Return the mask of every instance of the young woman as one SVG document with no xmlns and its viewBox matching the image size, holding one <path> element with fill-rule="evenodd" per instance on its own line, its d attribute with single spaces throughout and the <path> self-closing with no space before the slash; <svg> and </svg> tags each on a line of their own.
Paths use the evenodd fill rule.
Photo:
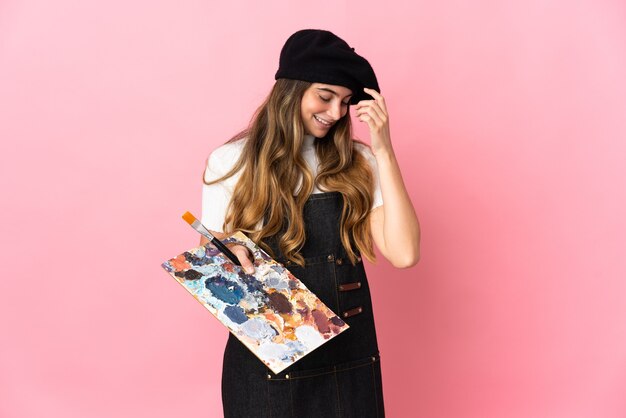
<svg viewBox="0 0 626 418">
<path fill-rule="evenodd" d="M 293 34 L 283 46 L 275 83 L 268 97 L 255 114 L 248 128 L 211 153 L 204 175 L 202 222 L 220 238 L 237 230 L 242 231 L 280 261 L 330 308 L 350 325 L 349 329 L 312 352 L 278 375 L 274 374 L 231 334 L 228 339 L 223 361 L 222 396 L 225 417 L 383 417 L 384 413 L 380 361 L 369 289 L 361 256 L 374 261 L 373 243 L 396 268 L 415 266 L 419 258 L 420 227 L 415 212 L 404 185 L 391 143 L 388 111 L 372 67 L 345 42 L 331 32 L 320 30 L 302 30 Z M 368 125 L 371 138 L 371 147 L 353 139 L 349 111 L 352 103 L 356 119 Z M 246 270 L 253 271 L 251 259 L 245 247 L 236 246 L 232 248 Z"/>
</svg>

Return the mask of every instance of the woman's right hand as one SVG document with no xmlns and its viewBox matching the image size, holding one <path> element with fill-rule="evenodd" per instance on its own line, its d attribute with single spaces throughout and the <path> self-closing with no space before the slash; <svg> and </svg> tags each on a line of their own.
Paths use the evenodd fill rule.
<svg viewBox="0 0 626 418">
<path fill-rule="evenodd" d="M 237 244 L 227 244 L 227 246 L 237 257 L 242 267 L 247 274 L 254 274 L 254 266 L 252 262 L 252 255 L 249 249 L 245 246 Z M 228 236 L 228 234 L 218 232 L 210 230 L 208 231 L 217 238 L 221 240 Z M 205 245 L 210 242 L 205 236 L 201 236 L 200 245 L 204 246 Z"/>
</svg>

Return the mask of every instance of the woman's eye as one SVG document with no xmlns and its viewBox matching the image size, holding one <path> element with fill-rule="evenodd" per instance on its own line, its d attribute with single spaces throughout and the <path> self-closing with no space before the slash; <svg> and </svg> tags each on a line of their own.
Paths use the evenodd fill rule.
<svg viewBox="0 0 626 418">
<path fill-rule="evenodd" d="M 343 105 L 347 106 L 351 103 L 349 101 L 347 102 L 342 102 Z"/>
<path fill-rule="evenodd" d="M 330 100 L 330 98 L 326 98 L 321 96 L 319 96 L 321 100 L 323 100 L 325 102 L 329 102 Z"/>
</svg>

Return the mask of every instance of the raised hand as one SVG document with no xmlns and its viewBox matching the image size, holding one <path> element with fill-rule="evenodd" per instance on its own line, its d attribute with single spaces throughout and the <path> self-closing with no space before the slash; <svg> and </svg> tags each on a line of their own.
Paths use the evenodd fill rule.
<svg viewBox="0 0 626 418">
<path fill-rule="evenodd" d="M 374 155 L 381 151 L 391 151 L 391 143 L 389 123 L 389 117 L 384 97 L 374 89 L 364 88 L 365 92 L 374 98 L 371 100 L 362 100 L 357 103 L 354 108 L 356 112 L 356 116 L 359 120 L 368 124 L 371 137 L 371 147 Z"/>
</svg>

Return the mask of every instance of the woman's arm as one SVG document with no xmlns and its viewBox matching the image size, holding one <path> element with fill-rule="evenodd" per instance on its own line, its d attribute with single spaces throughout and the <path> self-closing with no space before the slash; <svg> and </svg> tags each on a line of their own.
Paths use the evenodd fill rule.
<svg viewBox="0 0 626 418">
<path fill-rule="evenodd" d="M 375 100 L 362 100 L 355 106 L 357 119 L 367 123 L 370 129 L 372 151 L 377 161 L 380 185 L 384 204 L 371 211 L 370 220 L 373 239 L 376 245 L 384 257 L 394 266 L 400 268 L 413 267 L 420 259 L 420 229 L 419 222 L 403 181 L 400 170 L 391 142 L 389 127 L 389 119 L 383 96 L 373 89 L 364 88 L 365 92 L 371 95 Z"/>
</svg>

